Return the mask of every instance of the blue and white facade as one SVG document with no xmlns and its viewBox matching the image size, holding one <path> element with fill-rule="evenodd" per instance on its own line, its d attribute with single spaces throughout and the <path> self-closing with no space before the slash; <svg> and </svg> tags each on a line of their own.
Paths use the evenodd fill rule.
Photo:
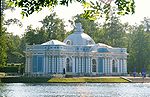
<svg viewBox="0 0 150 97">
<path fill-rule="evenodd" d="M 114 48 L 105 44 L 99 43 L 96 44 L 92 38 L 88 35 L 84 33 L 82 28 L 81 23 L 76 23 L 76 26 L 73 34 L 69 35 L 63 42 L 61 42 L 57 40 L 51 40 L 45 43 L 37 45 L 28 45 L 27 44 L 25 53 L 26 55 L 26 62 L 25 73 L 29 75 L 48 76 L 52 74 L 61 74 L 82 75 L 118 75 L 127 74 L 127 53 L 126 48 Z"/>
</svg>

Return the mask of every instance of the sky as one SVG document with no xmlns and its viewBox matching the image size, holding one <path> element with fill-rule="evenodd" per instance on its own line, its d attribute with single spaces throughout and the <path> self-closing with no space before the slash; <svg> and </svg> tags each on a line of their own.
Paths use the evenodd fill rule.
<svg viewBox="0 0 150 97">
<path fill-rule="evenodd" d="M 52 11 L 57 13 L 58 17 L 64 20 L 65 22 L 67 32 L 68 31 L 73 29 L 71 25 L 69 24 L 68 20 L 71 20 L 73 16 L 83 13 L 83 8 L 80 3 L 72 3 L 74 4 L 70 4 L 68 7 L 64 6 L 59 6 L 55 7 L 51 12 L 48 8 L 43 8 L 43 10 L 37 13 L 38 12 L 35 12 L 31 15 L 28 17 L 26 17 L 22 18 L 21 13 L 20 15 L 21 10 L 20 8 L 16 8 L 15 11 L 7 10 L 3 13 L 5 13 L 5 20 L 13 18 L 17 18 L 18 19 L 23 23 L 23 27 L 21 27 L 21 28 L 16 25 L 11 25 L 7 27 L 7 31 L 10 32 L 11 32 L 15 35 L 17 35 L 22 36 L 24 32 L 27 27 L 27 26 L 32 25 L 33 28 L 40 27 L 43 25 L 38 21 L 44 20 L 45 16 L 50 15 Z M 128 23 L 132 25 L 136 24 L 140 24 L 140 23 L 144 18 L 145 17 L 149 17 L 150 19 L 150 0 L 135 0 L 135 4 L 136 8 L 135 9 L 135 13 L 133 15 L 129 15 L 123 16 L 120 18 L 122 23 L 128 22 Z"/>
</svg>

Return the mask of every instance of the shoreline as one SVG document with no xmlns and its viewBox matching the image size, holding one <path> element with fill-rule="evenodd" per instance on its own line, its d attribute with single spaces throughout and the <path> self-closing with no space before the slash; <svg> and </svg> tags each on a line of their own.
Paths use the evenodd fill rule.
<svg viewBox="0 0 150 97">
<path fill-rule="evenodd" d="M 105 77 L 107 76 L 97 77 L 80 77 L 64 78 L 58 78 L 42 77 L 16 77 L 10 76 L 12 77 L 6 77 L 0 78 L 0 83 L 150 83 L 150 77 L 144 78 L 144 79 L 140 77 L 136 77 L 134 78 L 135 77 L 119 76 L 117 77 L 113 76 Z"/>
</svg>

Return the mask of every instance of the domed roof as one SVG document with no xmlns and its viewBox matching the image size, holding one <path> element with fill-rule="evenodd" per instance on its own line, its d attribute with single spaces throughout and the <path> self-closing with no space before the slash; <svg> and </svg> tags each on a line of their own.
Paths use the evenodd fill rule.
<svg viewBox="0 0 150 97">
<path fill-rule="evenodd" d="M 66 45 L 66 44 L 60 41 L 56 40 L 51 40 L 42 44 L 40 45 Z"/>
<path fill-rule="evenodd" d="M 82 28 L 82 27 L 81 23 L 76 23 L 75 29 L 74 33 L 68 36 L 64 41 L 64 43 L 68 44 L 69 45 L 94 45 L 95 43 L 93 39 L 88 35 L 82 32 L 84 31 Z"/>
</svg>

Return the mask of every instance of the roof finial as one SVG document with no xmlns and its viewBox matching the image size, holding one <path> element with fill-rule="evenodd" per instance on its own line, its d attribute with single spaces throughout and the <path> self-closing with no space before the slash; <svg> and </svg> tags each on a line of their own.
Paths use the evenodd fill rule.
<svg viewBox="0 0 150 97">
<path fill-rule="evenodd" d="M 82 29 L 82 27 L 81 23 L 75 23 L 75 33 L 83 33 L 84 29 Z"/>
</svg>

